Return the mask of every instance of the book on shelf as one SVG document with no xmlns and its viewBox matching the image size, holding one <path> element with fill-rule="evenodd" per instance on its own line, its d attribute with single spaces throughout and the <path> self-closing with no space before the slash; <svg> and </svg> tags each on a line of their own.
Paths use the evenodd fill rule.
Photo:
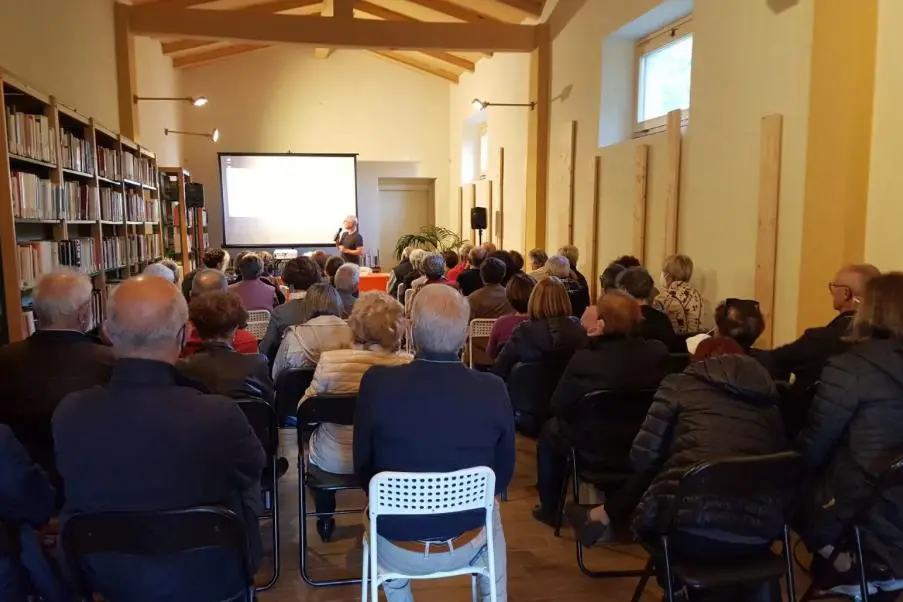
<svg viewBox="0 0 903 602">
<path fill-rule="evenodd" d="M 104 269 L 114 269 L 124 265 L 126 262 L 126 241 L 124 236 L 115 236 L 113 237 L 105 237 L 102 241 L 102 260 Z"/>
<path fill-rule="evenodd" d="M 97 150 L 98 175 L 104 178 L 117 181 L 121 180 L 121 153 L 117 150 L 106 148 L 98 145 Z"/>
<path fill-rule="evenodd" d="M 150 198 L 145 200 L 145 221 L 158 222 L 161 220 L 160 201 L 157 199 Z"/>
<path fill-rule="evenodd" d="M 61 157 L 62 167 L 73 170 L 86 173 L 94 173 L 94 152 L 91 144 L 72 133 L 63 131 L 61 135 Z"/>
<path fill-rule="evenodd" d="M 130 153 L 124 151 L 121 156 L 121 166 L 123 179 L 129 179 L 127 180 L 137 181 L 138 175 L 137 158 Z"/>
<path fill-rule="evenodd" d="M 120 222 L 124 221 L 123 195 L 121 191 L 104 187 L 100 187 L 99 191 L 100 195 L 100 202 L 101 220 Z"/>
<path fill-rule="evenodd" d="M 125 201 L 127 220 L 132 221 L 148 221 L 146 213 L 146 206 L 142 193 L 131 190 L 126 191 Z"/>
<path fill-rule="evenodd" d="M 26 332 L 26 336 L 30 336 L 35 333 L 36 329 L 36 322 L 33 310 L 27 310 L 22 313 L 22 320 L 23 330 Z"/>
<path fill-rule="evenodd" d="M 47 116 L 40 114 L 36 115 L 17 111 L 14 106 L 8 106 L 6 115 L 8 144 L 10 153 L 50 163 L 56 163 L 56 155 L 55 132 Z"/>
<path fill-rule="evenodd" d="M 152 160 L 143 156 L 138 158 L 138 181 L 144 185 L 155 187 L 157 186 L 156 175 L 156 171 Z"/>
<path fill-rule="evenodd" d="M 11 185 L 12 207 L 14 217 L 24 219 L 46 219 L 51 220 L 60 218 L 60 195 L 51 180 L 26 172 L 12 171 L 11 176 Z"/>
<path fill-rule="evenodd" d="M 27 288 L 32 287 L 41 276 L 61 267 L 70 267 L 86 274 L 90 274 L 99 270 L 93 239 L 89 238 L 77 238 L 60 241 L 37 240 L 19 243 L 17 247 L 20 279 L 20 287 Z"/>
<path fill-rule="evenodd" d="M 95 221 L 99 219 L 97 203 L 94 202 L 94 196 L 91 189 L 84 182 L 66 181 L 62 187 L 62 213 L 61 217 L 71 220 L 88 220 Z"/>
<path fill-rule="evenodd" d="M 154 234 L 140 234 L 129 237 L 130 253 L 130 257 L 137 257 L 138 261 L 150 262 L 162 256 L 160 245 L 160 239 Z"/>
</svg>

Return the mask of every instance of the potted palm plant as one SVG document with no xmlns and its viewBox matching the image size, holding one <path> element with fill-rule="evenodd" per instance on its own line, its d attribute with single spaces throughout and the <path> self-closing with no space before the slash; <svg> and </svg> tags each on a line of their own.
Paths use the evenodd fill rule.
<svg viewBox="0 0 903 602">
<path fill-rule="evenodd" d="M 396 241 L 395 255 L 396 259 L 401 259 L 403 252 L 406 247 L 411 247 L 420 248 L 431 251 L 442 252 L 449 250 L 457 249 L 462 243 L 460 236 L 452 230 L 443 227 L 432 225 L 422 226 L 416 233 L 405 234 Z"/>
</svg>

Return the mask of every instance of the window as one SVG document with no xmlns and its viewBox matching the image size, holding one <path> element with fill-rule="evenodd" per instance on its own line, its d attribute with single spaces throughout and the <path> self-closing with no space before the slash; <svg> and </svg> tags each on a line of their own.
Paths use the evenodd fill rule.
<svg viewBox="0 0 903 602">
<path fill-rule="evenodd" d="M 480 179 L 484 179 L 488 177 L 489 165 L 489 149 L 488 130 L 484 124 L 479 133 L 479 146 L 478 150 L 479 160 L 479 173 Z"/>
<path fill-rule="evenodd" d="M 690 100 L 693 35 L 691 28 L 691 21 L 688 17 L 644 39 L 637 44 L 637 62 L 636 67 L 637 79 L 636 116 L 634 130 L 635 134 L 643 134 L 664 128 L 668 112 L 680 108 L 683 112 L 683 119 L 687 120 Z"/>
</svg>

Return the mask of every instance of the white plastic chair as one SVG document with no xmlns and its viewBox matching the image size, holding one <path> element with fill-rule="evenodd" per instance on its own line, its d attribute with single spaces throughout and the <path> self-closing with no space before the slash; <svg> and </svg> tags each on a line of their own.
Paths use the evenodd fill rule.
<svg viewBox="0 0 903 602">
<path fill-rule="evenodd" d="M 378 602 L 378 589 L 383 582 L 395 579 L 437 579 L 470 574 L 472 578 L 472 589 L 473 601 L 477 602 L 477 575 L 486 575 L 490 582 L 490 601 L 495 602 L 497 598 L 494 556 L 493 525 L 495 475 L 491 468 L 482 466 L 446 473 L 423 473 L 381 472 L 372 478 L 369 485 L 369 523 L 368 532 L 363 539 L 362 602 L 368 602 L 368 578 L 370 595 L 374 602 Z M 456 513 L 473 510 L 485 510 L 486 554 L 486 563 L 465 566 L 459 569 L 422 575 L 406 575 L 387 571 L 379 565 L 376 527 L 379 516 L 411 516 Z"/>
<path fill-rule="evenodd" d="M 410 317 L 412 310 L 412 303 L 415 291 L 416 290 L 412 288 L 404 291 L 404 312 L 405 316 Z"/>
<path fill-rule="evenodd" d="M 247 330 L 256 337 L 258 341 L 263 339 L 266 333 L 271 316 L 271 313 L 267 310 L 250 310 L 248 314 Z"/>
<path fill-rule="evenodd" d="M 469 367 L 473 369 L 473 341 L 474 337 L 489 337 L 496 320 L 497 319 L 474 319 L 470 321 L 468 336 L 468 355 Z"/>
</svg>

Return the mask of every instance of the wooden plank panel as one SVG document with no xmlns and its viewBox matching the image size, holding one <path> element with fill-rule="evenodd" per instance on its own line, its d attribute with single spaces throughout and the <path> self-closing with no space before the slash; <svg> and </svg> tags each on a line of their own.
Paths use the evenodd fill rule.
<svg viewBox="0 0 903 602">
<path fill-rule="evenodd" d="M 498 206 L 496 218 L 496 238 L 500 249 L 504 249 L 503 241 L 504 233 L 504 208 L 505 186 L 505 151 L 504 147 L 500 147 L 499 152 L 499 167 L 498 190 Z"/>
<path fill-rule="evenodd" d="M 525 18 L 539 18 L 542 14 L 543 6 L 531 0 L 497 0 L 498 2 L 514 9 Z"/>
<path fill-rule="evenodd" d="M 426 63 L 418 60 L 410 55 L 399 52 L 375 50 L 374 54 L 429 74 L 440 77 L 454 83 L 458 83 L 459 79 L 457 74 Z"/>
<path fill-rule="evenodd" d="M 591 303 L 594 303 L 598 297 L 598 279 L 599 271 L 598 267 L 599 243 L 599 239 L 601 235 L 601 226 L 599 222 L 601 199 L 602 169 L 602 158 L 597 155 L 594 159 L 594 182 L 592 216 L 590 278 Z"/>
<path fill-rule="evenodd" d="M 633 217 L 633 254 L 645 265 L 647 221 L 647 181 L 648 167 L 649 145 L 641 144 L 637 147 L 635 169 L 635 178 L 636 182 Z"/>
<path fill-rule="evenodd" d="M 464 187 L 459 185 L 458 189 L 457 204 L 458 227 L 457 231 L 459 235 L 462 240 L 464 239 L 464 219 L 463 215 L 464 207 Z"/>
<path fill-rule="evenodd" d="M 445 14 L 465 22 L 500 22 L 500 21 L 482 12 L 445 0 L 407 0 L 410 2 L 431 10 Z"/>
<path fill-rule="evenodd" d="M 162 45 L 162 52 L 167 55 L 187 51 L 193 50 L 204 47 L 214 45 L 218 42 L 198 40 L 174 40 L 176 41 L 164 42 Z"/>
<path fill-rule="evenodd" d="M 547 221 L 548 181 L 550 144 L 551 62 L 551 42 L 547 26 L 541 25 L 539 31 L 539 46 L 531 53 L 530 70 L 530 96 L 537 104 L 528 117 L 527 175 L 525 214 L 525 249 L 546 247 Z"/>
<path fill-rule="evenodd" d="M 780 190 L 782 135 L 782 114 L 772 114 L 763 118 L 761 136 L 758 220 L 756 250 L 755 287 L 754 292 L 765 320 L 765 330 L 759 338 L 759 345 L 768 348 L 772 346 L 777 252 L 777 236 Z"/>
<path fill-rule="evenodd" d="M 574 230 L 575 226 L 575 168 L 576 164 L 575 161 L 577 138 L 577 121 L 571 121 L 567 129 L 566 134 L 568 136 L 567 153 L 564 159 L 566 164 L 568 183 L 567 195 L 568 199 L 568 244 L 573 245 L 575 240 Z"/>
<path fill-rule="evenodd" d="M 668 155 L 668 181 L 666 201 L 665 226 L 665 244 L 664 255 L 668 256 L 677 252 L 678 248 L 679 204 L 681 161 L 682 138 L 681 125 L 682 113 L 679 109 L 669 112 L 667 119 Z"/>
<path fill-rule="evenodd" d="M 270 47 L 268 45 L 260 44 L 235 44 L 218 48 L 208 51 L 173 58 L 173 67 L 180 68 L 196 67 L 216 60 Z"/>
<path fill-rule="evenodd" d="M 467 191 L 469 198 L 469 209 L 471 210 L 476 207 L 476 184 L 470 184 L 465 186 L 465 190 Z M 476 231 L 470 228 L 471 236 L 470 234 L 471 243 L 476 245 Z"/>
<path fill-rule="evenodd" d="M 117 92 L 120 133 L 132 139 L 137 139 L 139 135 L 139 127 L 138 108 L 133 98 L 137 93 L 137 75 L 135 41 L 130 28 L 128 9 L 125 5 L 117 3 L 114 6 L 114 44 L 116 64 Z"/>
</svg>

